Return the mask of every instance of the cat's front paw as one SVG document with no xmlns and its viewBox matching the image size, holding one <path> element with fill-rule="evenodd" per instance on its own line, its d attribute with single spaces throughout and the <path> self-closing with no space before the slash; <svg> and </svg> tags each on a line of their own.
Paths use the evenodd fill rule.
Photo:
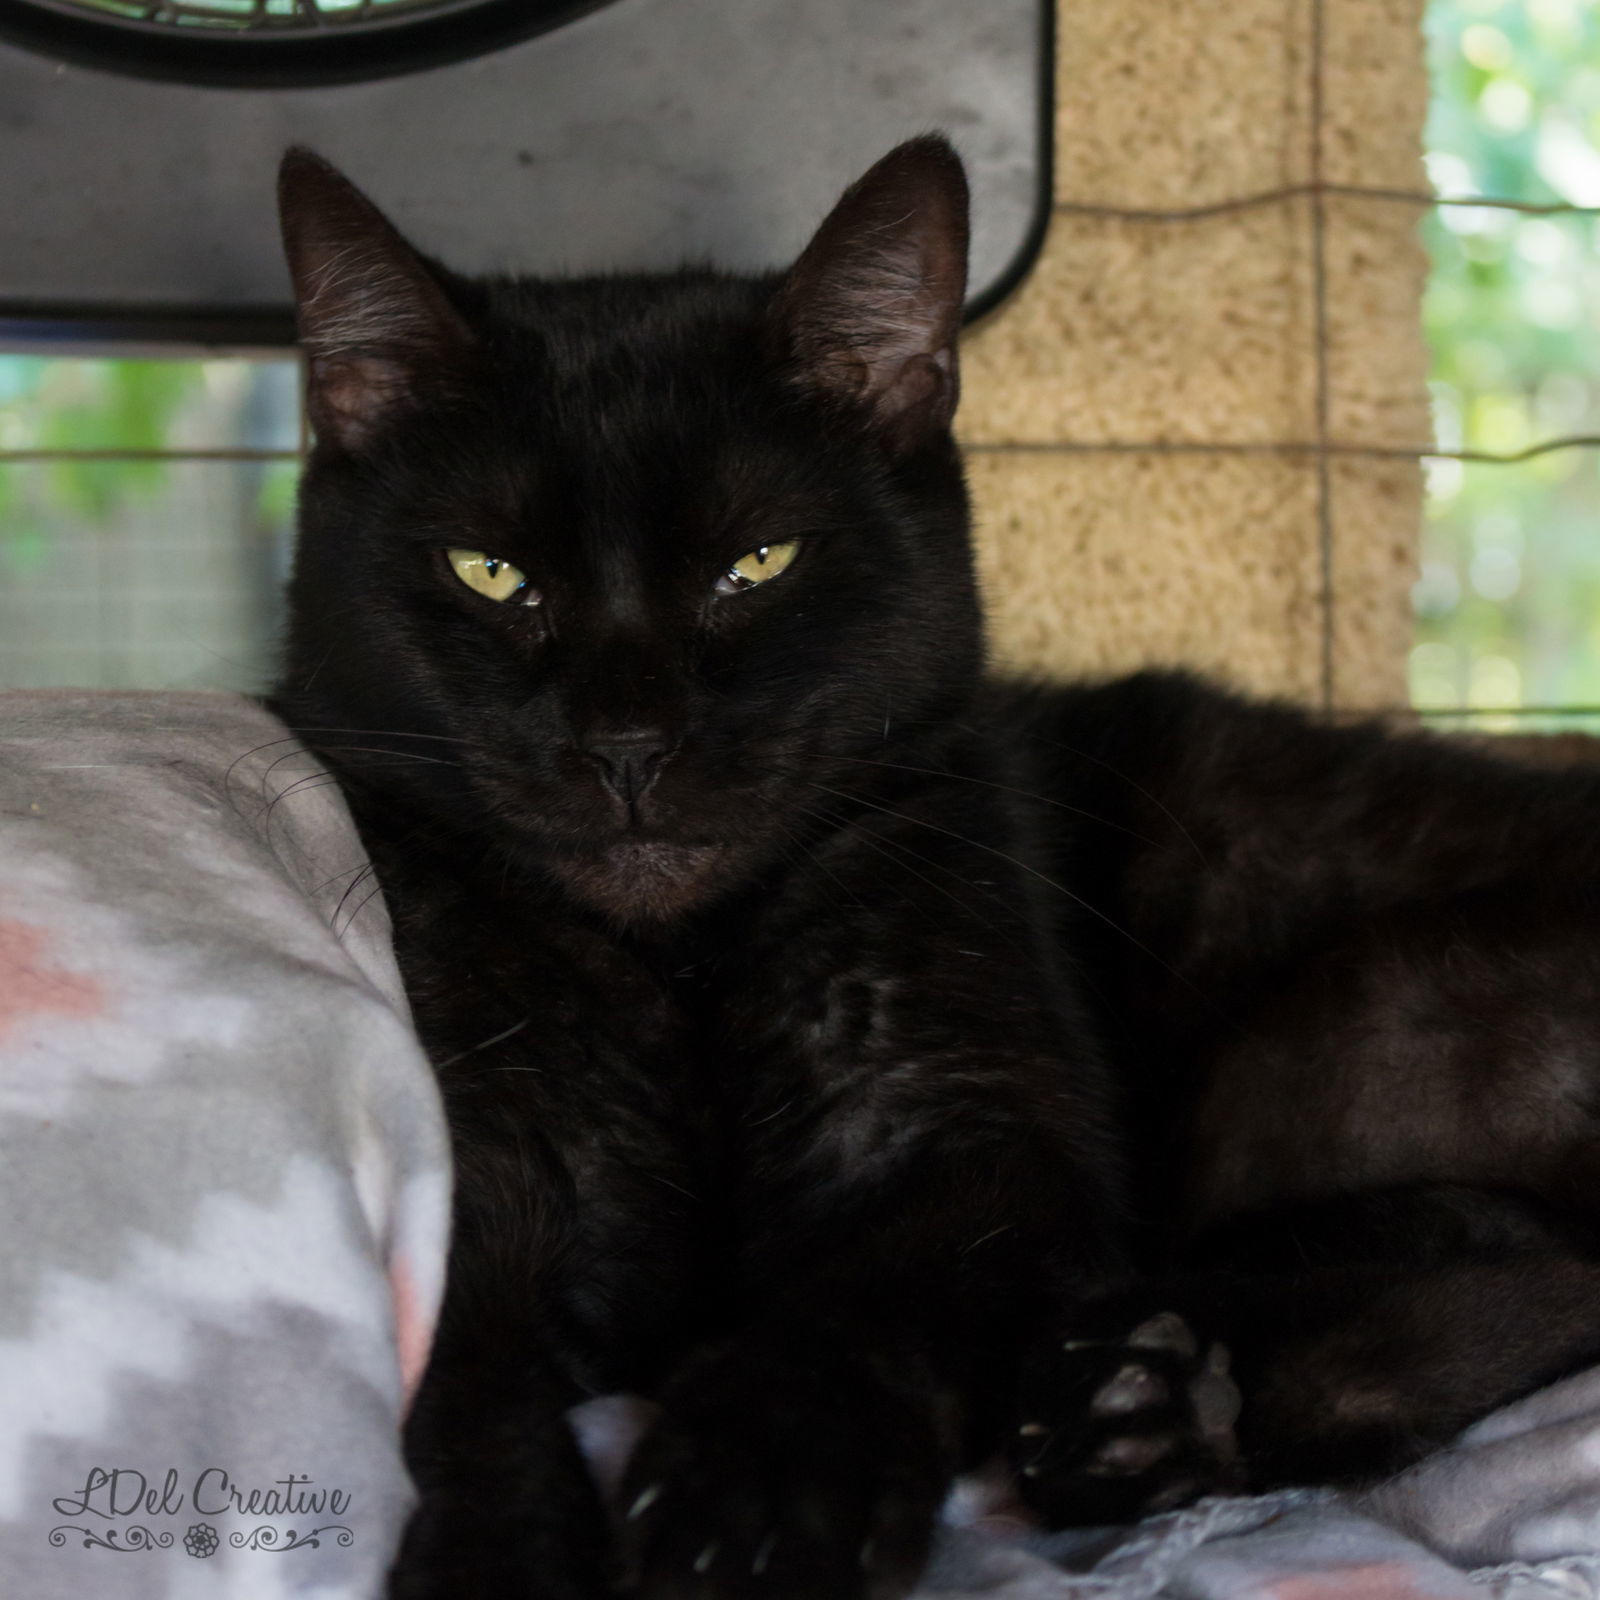
<svg viewBox="0 0 1600 1600">
<path fill-rule="evenodd" d="M 645 1600 L 890 1600 L 911 1590 L 925 1562 L 937 1512 L 950 1481 L 953 1451 L 931 1386 L 887 1360 L 818 1349 L 798 1350 L 787 1340 L 780 1349 L 754 1342 L 707 1353 L 690 1363 L 662 1395 L 662 1414 L 631 1460 L 619 1504 L 626 1589 Z"/>
<path fill-rule="evenodd" d="M 503 1484 L 481 1484 L 460 1492 L 426 1494 L 408 1526 L 384 1593 L 384 1600 L 608 1600 L 610 1576 L 602 1543 L 603 1527 L 591 1528 L 586 1506 L 569 1507 L 507 1495 Z"/>
<path fill-rule="evenodd" d="M 1124 1333 L 1056 1340 L 1036 1354 L 1025 1375 L 1019 1425 L 1010 1451 L 1020 1477 L 1023 1499 L 1051 1526 L 1124 1522 L 1152 1512 L 1172 1509 L 1204 1494 L 1239 1489 L 1244 1480 L 1233 1428 L 1240 1409 L 1240 1395 L 1229 1375 L 1227 1350 L 1219 1343 L 1203 1343 L 1183 1318 L 1169 1310 L 1143 1319 Z"/>
</svg>

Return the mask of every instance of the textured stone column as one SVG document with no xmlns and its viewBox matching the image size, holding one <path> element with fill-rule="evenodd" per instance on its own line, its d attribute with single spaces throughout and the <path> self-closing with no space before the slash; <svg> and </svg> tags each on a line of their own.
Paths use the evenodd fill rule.
<svg viewBox="0 0 1600 1600">
<path fill-rule="evenodd" d="M 1040 261 L 1019 292 L 967 337 L 962 425 L 977 507 L 981 560 L 999 657 L 1010 665 L 1054 675 L 1101 674 L 1148 664 L 1188 664 L 1250 689 L 1315 704 L 1321 699 L 1324 619 L 1317 456 L 1301 448 L 1318 437 L 1312 199 L 1272 194 L 1312 178 L 1312 0 L 1059 0 L 1055 215 Z M 1419 303 L 1426 273 L 1414 205 L 1330 195 L 1324 200 L 1330 438 L 1341 445 L 1417 445 L 1429 436 Z M 1421 479 L 1416 464 L 1342 453 L 1331 460 L 1333 701 L 1342 708 L 1402 705 Z M 1425 188 L 1420 158 L 1427 93 L 1420 0 L 1324 0 L 1321 163 L 1328 183 Z M 1179 220 L 1097 215 L 1076 207 L 1185 211 L 1224 208 Z"/>
</svg>

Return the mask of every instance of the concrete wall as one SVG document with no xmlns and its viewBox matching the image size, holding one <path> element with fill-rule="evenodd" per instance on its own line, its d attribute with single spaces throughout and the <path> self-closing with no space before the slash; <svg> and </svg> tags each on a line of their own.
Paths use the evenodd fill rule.
<svg viewBox="0 0 1600 1600">
<path fill-rule="evenodd" d="M 1018 293 L 967 337 L 962 418 L 997 655 L 1010 664 L 1061 676 L 1120 671 L 1148 663 L 1191 665 L 1256 691 L 1315 703 L 1321 691 L 1321 590 L 1316 457 L 1259 448 L 1316 438 L 1312 201 L 1303 194 L 1180 221 L 1081 215 L 1073 205 L 1186 210 L 1304 183 L 1311 177 L 1311 0 L 1059 0 L 1055 213 L 1041 259 Z M 1344 444 L 1415 444 L 1429 436 L 1419 307 L 1426 269 L 1414 206 L 1330 195 L 1325 203 L 1332 439 Z M 1344 708 L 1402 705 L 1421 483 L 1417 465 L 1355 456 L 1333 458 L 1335 703 Z M 1419 0 L 1324 0 L 1322 160 L 1328 182 L 1424 188 L 1420 156 L 1427 89 Z M 1112 449 L 1158 442 L 1181 449 Z"/>
</svg>

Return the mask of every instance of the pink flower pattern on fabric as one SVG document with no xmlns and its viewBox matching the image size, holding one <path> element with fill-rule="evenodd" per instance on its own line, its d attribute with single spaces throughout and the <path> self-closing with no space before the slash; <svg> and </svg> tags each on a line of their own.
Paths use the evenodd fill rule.
<svg viewBox="0 0 1600 1600">
<path fill-rule="evenodd" d="M 24 1024 L 44 1015 L 79 1020 L 96 1018 L 104 1014 L 106 1007 L 105 987 L 96 979 L 53 964 L 50 933 L 34 924 L 14 919 L 0 919 L 0 1041 L 9 1037 Z"/>
</svg>

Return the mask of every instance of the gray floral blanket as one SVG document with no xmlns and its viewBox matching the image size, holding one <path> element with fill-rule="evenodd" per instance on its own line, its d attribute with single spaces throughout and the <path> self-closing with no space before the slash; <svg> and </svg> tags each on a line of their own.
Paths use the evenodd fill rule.
<svg viewBox="0 0 1600 1600">
<path fill-rule="evenodd" d="M 273 718 L 233 696 L 0 695 L 0 1538 L 0 1594 L 8 1600 L 376 1595 L 410 1497 L 396 1441 L 407 1388 L 420 1373 L 442 1277 L 448 1206 L 447 1144 L 431 1075 L 412 1033 L 384 922 L 341 799 Z"/>
<path fill-rule="evenodd" d="M 447 1139 L 432 1079 L 409 1024 L 382 905 L 335 787 L 270 715 L 230 695 L 0 694 L 0 1600 L 272 1600 L 281 1596 L 376 1600 L 412 1496 L 398 1449 L 398 1426 L 426 1356 L 443 1277 L 449 1189 Z M 1128 1529 L 1044 1536 L 1013 1517 L 1004 1485 L 977 1479 L 958 1486 L 924 1594 L 958 1600 L 1252 1596 L 1273 1600 L 1555 1595 L 1600 1600 L 1600 1372 L 1583 1374 L 1482 1422 L 1452 1448 L 1362 1499 L 1312 1491 L 1208 1503 Z M 573 1418 L 603 1482 L 625 1456 L 642 1408 L 614 1398 L 590 1403 Z"/>
</svg>

